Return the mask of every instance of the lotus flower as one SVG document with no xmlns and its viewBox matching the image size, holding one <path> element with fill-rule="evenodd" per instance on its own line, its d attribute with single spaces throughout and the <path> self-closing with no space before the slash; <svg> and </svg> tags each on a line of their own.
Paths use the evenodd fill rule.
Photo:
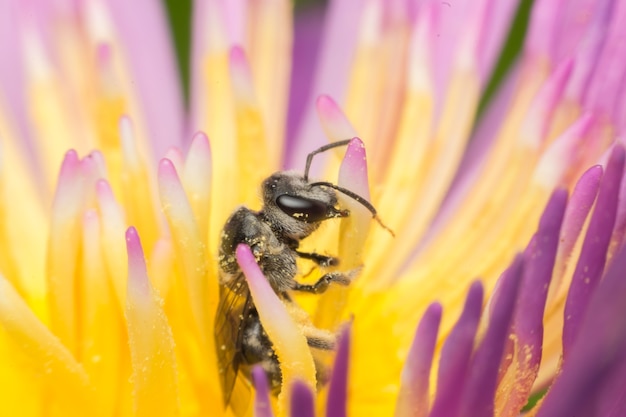
<svg viewBox="0 0 626 417">
<path fill-rule="evenodd" d="M 478 108 L 518 7 L 518 1 L 330 1 L 325 9 L 293 18 L 292 5 L 285 0 L 233 1 L 198 0 L 193 6 L 190 105 L 184 106 L 165 15 L 159 4 L 147 0 L 7 1 L 0 3 L 0 175 L 0 415 L 41 416 L 312 415 L 441 416 L 515 416 L 523 410 L 536 416 L 623 415 L 624 403 L 626 328 L 621 321 L 626 304 L 625 264 L 624 151 L 620 137 L 626 120 L 623 101 L 625 4 L 611 1 L 535 0 L 522 49 L 483 113 Z M 254 366 L 247 396 L 234 398 L 225 409 L 213 336 L 219 295 L 217 249 L 224 221 L 239 204 L 260 210 L 259 185 L 271 172 L 292 169 L 302 172 L 307 154 L 326 143 L 352 138 L 345 152 L 328 151 L 315 160 L 310 175 L 337 184 L 370 201 L 395 236 L 373 222 L 371 213 L 355 200 L 342 196 L 340 204 L 351 216 L 330 222 L 301 244 L 305 249 L 339 257 L 341 270 L 361 270 L 350 286 L 331 288 L 321 296 L 293 295 L 317 327 L 338 333 L 338 348 L 324 360 L 332 370 L 328 385 L 317 384 L 312 356 L 294 319 L 273 291 L 247 245 L 238 246 L 235 256 L 281 363 L 282 394 L 270 396 L 263 369 Z M 296 280 L 315 280 L 322 272 L 303 261 Z"/>
</svg>

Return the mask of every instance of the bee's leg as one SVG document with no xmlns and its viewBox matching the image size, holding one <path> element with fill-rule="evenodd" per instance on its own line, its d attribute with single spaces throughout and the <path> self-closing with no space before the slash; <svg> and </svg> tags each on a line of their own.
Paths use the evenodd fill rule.
<svg viewBox="0 0 626 417">
<path fill-rule="evenodd" d="M 318 335 L 308 335 L 307 338 L 307 343 L 309 347 L 322 350 L 333 350 L 335 346 L 335 337 L 321 337 Z"/>
<path fill-rule="evenodd" d="M 350 285 L 353 274 L 349 273 L 337 272 L 332 272 L 324 275 L 315 283 L 310 285 L 298 283 L 299 282 L 294 281 L 294 285 L 292 289 L 298 291 L 309 292 L 319 294 L 325 292 L 328 288 L 331 283 L 334 283 L 345 286 Z"/>
<path fill-rule="evenodd" d="M 313 261 L 316 264 L 322 267 L 326 267 L 335 266 L 339 265 L 339 259 L 334 257 L 322 255 L 321 254 L 304 252 L 296 251 L 299 257 Z"/>
<path fill-rule="evenodd" d="M 330 371 L 324 358 L 325 358 L 324 354 L 316 353 L 317 352 L 327 352 L 335 349 L 336 345 L 336 336 L 330 332 L 310 326 L 306 326 L 303 330 L 307 340 L 308 345 L 312 350 L 316 371 L 316 376 L 318 387 L 324 386 L 328 381 L 330 377 Z"/>
<path fill-rule="evenodd" d="M 308 346 L 314 349 L 325 350 L 334 350 L 336 342 L 336 338 L 335 334 L 327 330 L 318 328 L 309 323 L 302 325 L 301 330 L 304 336 L 306 337 Z"/>
<path fill-rule="evenodd" d="M 316 328 L 311 322 L 307 312 L 296 304 L 291 302 L 284 303 L 288 309 L 290 316 L 295 320 L 306 339 L 308 345 L 311 349 L 316 369 L 316 376 L 319 387 L 323 386 L 328 380 L 330 373 L 326 365 L 327 353 L 335 348 L 336 344 L 336 335 L 328 330 Z"/>
</svg>

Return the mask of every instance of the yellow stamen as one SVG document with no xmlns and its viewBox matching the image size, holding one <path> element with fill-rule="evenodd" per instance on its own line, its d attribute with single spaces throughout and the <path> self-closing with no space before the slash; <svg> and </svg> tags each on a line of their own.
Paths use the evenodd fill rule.
<svg viewBox="0 0 626 417">
<path fill-rule="evenodd" d="M 18 149 L 15 133 L 4 118 L 7 113 L 0 102 L 0 248 L 0 270 L 43 322 L 48 322 L 48 309 L 46 301 L 45 264 L 45 256 L 47 235 L 41 231 L 46 230 L 48 220 L 40 193 L 42 190 L 37 188 L 35 174 L 28 170 L 28 164 L 22 149 Z M 28 251 L 22 250 L 29 247 Z"/>
<path fill-rule="evenodd" d="M 209 297 L 206 286 L 207 282 L 208 266 L 206 262 L 207 248 L 203 243 L 189 203 L 171 163 L 164 159 L 161 163 L 159 183 L 162 208 L 168 220 L 177 254 L 177 258 L 181 260 L 183 275 L 178 283 L 183 291 L 180 295 L 188 297 L 190 303 L 189 308 L 193 320 L 193 324 L 202 339 L 206 339 L 206 304 L 207 300 L 215 302 L 215 295 Z M 187 302 L 182 302 L 181 307 L 188 304 Z"/>
<path fill-rule="evenodd" d="M 123 320 L 110 279 L 107 273 L 102 255 L 99 220 L 97 214 L 93 209 L 85 213 L 83 224 L 82 255 L 80 277 L 83 279 L 78 282 L 78 307 L 81 313 L 79 317 L 79 350 L 77 356 L 84 367 L 98 395 L 98 407 L 104 415 L 110 415 L 114 413 L 117 402 L 118 389 L 117 385 L 122 376 L 121 358 L 123 342 L 122 336 Z"/>
<path fill-rule="evenodd" d="M 101 233 L 102 249 L 106 267 L 114 288 L 117 302 L 119 307 L 119 311 L 123 311 L 125 305 L 126 295 L 126 287 L 125 272 L 127 268 L 127 256 L 124 244 L 124 233 L 126 226 L 123 209 L 118 204 L 115 200 L 111 189 L 107 182 L 103 181 L 99 181 L 96 185 L 96 192 L 98 209 L 101 223 Z"/>
<path fill-rule="evenodd" d="M 187 374 L 194 384 L 193 388 L 197 390 L 197 398 L 201 400 L 199 406 L 209 411 L 211 405 L 219 403 L 215 383 L 217 379 L 217 362 L 212 334 L 214 313 L 217 308 L 217 298 L 218 294 L 216 276 L 212 265 L 207 263 L 207 259 L 213 259 L 202 238 L 187 198 L 171 162 L 167 160 L 162 160 L 159 169 L 159 188 L 162 208 L 168 221 L 176 262 L 174 267 L 176 272 L 173 284 L 174 290 L 172 294 L 171 318 L 175 337 L 186 341 L 180 345 L 181 366 L 179 372 Z"/>
<path fill-rule="evenodd" d="M 232 179 L 238 178 L 238 167 L 233 163 L 237 158 L 237 150 L 235 138 L 235 117 L 229 69 L 229 54 L 224 37 L 223 21 L 218 18 L 220 12 L 215 4 L 209 3 L 207 7 L 207 24 L 209 41 L 208 50 L 204 52 L 202 60 L 199 64 L 201 71 L 201 91 L 197 91 L 201 101 L 199 105 L 200 129 L 207 133 L 212 147 L 212 153 L 221 157 L 213 159 L 212 190 L 223 189 L 225 185 L 229 183 L 229 192 L 225 192 L 218 198 L 211 199 L 211 216 L 208 230 L 219 231 L 233 209 L 239 202 L 237 201 L 239 184 Z M 220 233 L 212 233 L 209 237 L 209 248 L 217 248 Z"/>
<path fill-rule="evenodd" d="M 254 81 L 256 87 L 259 106 L 265 128 L 267 141 L 267 161 L 269 166 L 278 167 L 283 151 L 286 120 L 289 82 L 284 82 L 289 79 L 291 68 L 291 60 L 285 58 L 291 55 L 292 41 L 292 2 L 284 0 L 270 0 L 272 1 L 254 2 L 248 3 L 251 9 L 250 32 L 250 58 Z"/>
<path fill-rule="evenodd" d="M 251 208 L 258 209 L 260 201 L 259 196 L 259 187 L 263 180 L 273 171 L 278 169 L 277 165 L 272 166 L 268 154 L 268 147 L 265 130 L 260 110 L 258 106 L 250 71 L 244 51 L 240 48 L 232 48 L 230 55 L 230 66 L 235 108 L 235 121 L 237 136 L 238 183 L 240 184 L 238 202 Z"/>
<path fill-rule="evenodd" d="M 67 155 L 59 177 L 59 184 L 52 211 L 51 227 L 48 245 L 46 272 L 48 286 L 51 326 L 54 333 L 58 336 L 69 351 L 75 354 L 77 350 L 77 335 L 76 282 L 76 271 L 80 240 L 80 231 L 79 220 L 83 203 L 82 199 L 85 188 L 84 179 L 80 172 L 80 163 L 75 152 L 70 151 Z"/>
<path fill-rule="evenodd" d="M 91 385 L 84 369 L 74 358 L 65 345 L 47 329 L 32 312 L 29 307 L 5 278 L 0 275 L 0 323 L 3 330 L 0 335 L 9 344 L 0 343 L 6 349 L 10 351 L 10 355 L 2 357 L 10 362 L 15 358 L 20 358 L 23 365 L 22 370 L 31 370 L 25 374 L 35 385 L 35 389 L 41 388 L 44 409 L 51 413 L 50 416 L 69 416 L 100 415 Z M 8 404 L 18 404 L 20 408 L 7 415 L 22 415 L 21 407 L 31 401 L 30 396 L 23 403 L 11 401 Z M 13 383 L 14 380 L 1 379 L 3 388 Z M 10 375 L 12 366 L 8 366 L 7 370 Z M 20 377 L 15 382 L 20 383 Z M 38 402 L 35 397 L 35 407 Z M 27 389 L 22 393 L 31 391 Z M 5 363 L 0 368 L 5 368 Z"/>
<path fill-rule="evenodd" d="M 168 321 L 162 307 L 162 301 L 154 291 L 148 279 L 145 268 L 145 263 L 135 230 L 134 242 L 130 242 L 129 231 L 127 235 L 129 242 L 129 273 L 127 293 L 128 297 L 125 312 L 133 370 L 132 380 L 134 393 L 134 411 L 136 416 L 177 416 L 179 412 L 179 401 L 177 387 L 177 372 L 174 354 L 174 341 Z"/>
<path fill-rule="evenodd" d="M 129 112 L 127 101 L 112 68 L 114 58 L 108 55 L 115 53 L 109 45 L 101 45 L 97 53 L 104 56 L 100 57 L 98 83 L 93 92 L 93 114 L 92 118 L 97 139 L 97 146 L 103 153 L 107 162 L 110 183 L 114 188 L 115 193 L 119 195 L 122 191 L 121 186 L 122 182 L 120 176 L 123 171 L 123 162 L 122 149 L 118 125 L 121 117 Z"/>
<path fill-rule="evenodd" d="M 69 149 L 74 148 L 78 145 L 76 138 L 76 131 L 70 117 L 71 113 L 62 87 L 64 84 L 57 73 L 55 73 L 45 53 L 43 44 L 34 30 L 26 30 L 24 34 L 24 48 L 26 55 L 26 63 L 27 75 L 30 79 L 27 83 L 27 104 L 35 134 L 36 147 L 39 151 L 39 155 L 48 189 L 54 189 L 56 174 L 64 153 Z"/>
<path fill-rule="evenodd" d="M 181 176 L 191 206 L 198 225 L 199 232 L 205 245 L 208 245 L 210 211 L 211 203 L 211 187 L 212 165 L 212 157 L 208 139 L 204 133 L 197 133 L 194 137 L 190 146 Z"/>
<path fill-rule="evenodd" d="M 155 226 L 159 225 L 155 211 L 156 206 L 151 186 L 153 182 L 147 166 L 138 149 L 137 139 L 130 119 L 124 118 L 119 121 L 120 134 L 123 152 L 123 160 L 122 185 L 124 206 L 126 210 L 126 222 L 135 226 L 141 235 L 145 248 L 152 248 L 157 238 L 159 231 Z"/>
</svg>

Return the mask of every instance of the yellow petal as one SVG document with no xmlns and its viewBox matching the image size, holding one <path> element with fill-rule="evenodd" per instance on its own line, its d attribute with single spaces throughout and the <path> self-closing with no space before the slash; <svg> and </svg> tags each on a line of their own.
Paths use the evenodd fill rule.
<svg viewBox="0 0 626 417">
<path fill-rule="evenodd" d="M 126 311 L 125 309 L 133 371 L 132 381 L 134 392 L 134 410 L 136 416 L 162 416 L 167 417 L 179 415 L 176 365 L 174 355 L 174 342 L 171 330 L 162 307 L 162 301 L 154 291 L 147 276 L 144 257 L 136 230 L 132 227 L 126 232 L 129 257 L 129 272 Z"/>
<path fill-rule="evenodd" d="M 16 363 L 22 365 L 25 378 L 33 378 L 29 382 L 34 384 L 35 391 L 18 392 L 16 397 L 2 396 L 6 407 L 17 412 L 7 415 L 21 415 L 22 401 L 29 402 L 25 397 L 39 392 L 42 396 L 33 398 L 35 405 L 43 400 L 47 411 L 53 416 L 69 416 L 100 415 L 97 409 L 97 403 L 86 372 L 69 351 L 38 319 L 6 279 L 0 275 L 0 324 L 3 330 L 1 342 L 10 342 L 2 348 L 7 349 L 13 354 L 2 357 L 2 361 L 12 361 L 14 357 L 19 358 Z M 2 386 L 13 382 L 3 379 Z M 12 364 L 7 373 L 11 373 Z M 21 377 L 16 381 L 19 385 Z"/>
</svg>

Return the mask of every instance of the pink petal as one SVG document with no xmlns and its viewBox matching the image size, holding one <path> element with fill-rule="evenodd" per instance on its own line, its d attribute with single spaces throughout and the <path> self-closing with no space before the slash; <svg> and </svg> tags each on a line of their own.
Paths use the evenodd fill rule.
<svg viewBox="0 0 626 417">
<path fill-rule="evenodd" d="M 153 145 L 153 155 L 157 158 L 164 154 L 167 148 L 181 145 L 183 132 L 183 103 L 178 74 L 167 21 L 160 4 L 150 0 L 108 0 L 113 20 L 119 31 L 121 44 L 125 46 L 125 55 L 129 62 L 133 81 L 140 99 L 150 140 Z M 142 24 L 137 24 L 139 18 Z"/>
<path fill-rule="evenodd" d="M 314 101 L 320 94 L 326 94 L 336 98 L 339 102 L 343 101 L 352 62 L 354 52 L 356 48 L 363 9 L 366 2 L 362 0 L 347 1 L 339 0 L 332 0 L 327 10 L 326 18 L 314 80 L 307 106 L 301 124 L 293 138 L 288 138 L 284 164 L 287 169 L 294 169 L 301 166 L 301 162 L 305 159 L 310 150 L 322 146 L 325 142 L 321 128 L 315 114 Z"/>
</svg>

